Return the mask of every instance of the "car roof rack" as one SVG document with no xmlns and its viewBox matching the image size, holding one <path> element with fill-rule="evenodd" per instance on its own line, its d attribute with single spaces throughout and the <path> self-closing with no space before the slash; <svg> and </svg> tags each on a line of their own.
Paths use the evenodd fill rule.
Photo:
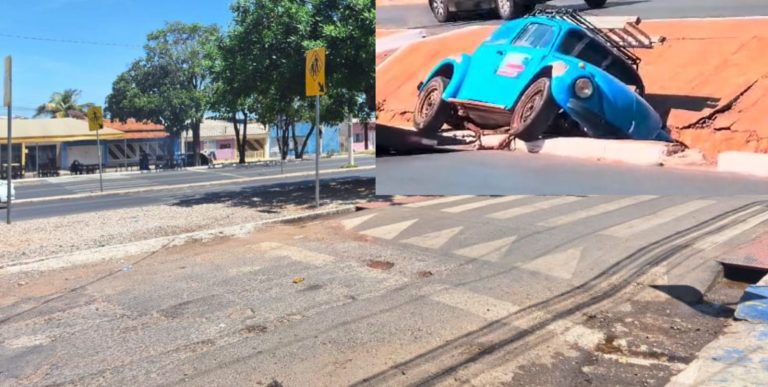
<svg viewBox="0 0 768 387">
<path fill-rule="evenodd" d="M 566 20 L 586 30 L 603 43 L 636 69 L 638 69 L 641 59 L 635 54 L 613 38 L 607 33 L 582 16 L 577 10 L 566 8 L 544 8 L 535 10 L 529 16 L 535 16 Z"/>
</svg>

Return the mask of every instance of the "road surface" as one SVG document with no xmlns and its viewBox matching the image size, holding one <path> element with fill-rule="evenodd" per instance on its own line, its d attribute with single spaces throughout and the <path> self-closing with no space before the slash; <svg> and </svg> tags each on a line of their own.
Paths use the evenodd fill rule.
<svg viewBox="0 0 768 387">
<path fill-rule="evenodd" d="M 701 303 L 701 291 L 710 285 L 719 267 L 711 260 L 768 229 L 766 202 L 747 198 L 605 197 L 451 197 L 413 205 L 373 210 L 303 224 L 263 229 L 248 237 L 221 240 L 166 249 L 150 255 L 47 272 L 9 274 L 9 268 L 0 268 L 0 384 L 165 385 L 418 385 L 436 383 L 448 385 L 662 385 L 695 357 L 700 348 L 719 334 L 733 310 L 722 305 L 736 302 L 743 288 L 720 295 L 710 293 Z"/>
<path fill-rule="evenodd" d="M 311 172 L 315 170 L 315 161 L 293 161 L 286 163 L 282 171 L 280 165 L 269 166 L 259 165 L 239 168 L 235 167 L 191 169 L 176 171 L 166 171 L 146 173 L 112 173 L 104 174 L 104 192 L 118 190 L 169 185 L 178 185 L 207 182 L 224 181 L 242 178 L 265 176 L 273 176 L 278 177 L 283 173 Z M 87 193 L 99 192 L 99 178 L 96 174 L 78 176 L 40 179 L 34 182 L 30 181 L 22 181 L 16 185 L 16 200 Z M 347 163 L 347 157 L 340 158 L 321 159 L 320 170 L 339 168 Z M 368 166 L 375 165 L 375 158 L 368 155 L 357 155 L 354 162 L 359 166 Z"/>
<path fill-rule="evenodd" d="M 768 179 L 743 175 L 665 167 L 627 165 L 521 152 L 483 150 L 403 156 L 377 157 L 376 178 L 376 195 L 502 195 L 525 194 L 556 195 L 634 195 L 643 194 L 666 195 L 707 195 L 720 196 L 749 194 L 758 195 L 768 195 Z"/>
<path fill-rule="evenodd" d="M 714 17 L 768 16 L 768 3 L 762 0 L 609 0 L 605 8 L 586 12 L 593 15 L 638 16 L 645 20 L 654 19 L 683 18 Z M 440 25 L 435 20 L 425 0 L 423 4 L 413 5 L 377 7 L 377 27 L 382 28 L 426 28 L 430 34 L 467 26 L 481 24 L 499 24 L 500 20 L 490 20 L 477 17 L 470 17 L 451 23 Z M 582 0 L 556 0 L 546 6 L 563 7 L 581 9 L 585 8 Z"/>
<path fill-rule="evenodd" d="M 258 197 L 261 192 L 272 190 L 285 190 L 301 185 L 315 186 L 314 175 L 297 177 L 286 177 L 276 176 L 255 182 L 235 183 L 205 187 L 180 188 L 125 194 L 108 194 L 101 196 L 65 199 L 41 202 L 17 204 L 12 207 L 12 221 L 17 221 L 55 217 L 75 214 L 163 204 L 174 204 L 185 202 L 198 204 L 215 203 L 241 195 L 245 197 Z M 373 185 L 374 170 L 360 170 L 351 169 L 341 172 L 321 175 L 321 183 L 325 184 L 336 179 L 361 179 L 370 180 Z M 327 199 L 321 188 L 321 201 Z M 4 217 L 4 208 L 2 212 Z"/>
</svg>

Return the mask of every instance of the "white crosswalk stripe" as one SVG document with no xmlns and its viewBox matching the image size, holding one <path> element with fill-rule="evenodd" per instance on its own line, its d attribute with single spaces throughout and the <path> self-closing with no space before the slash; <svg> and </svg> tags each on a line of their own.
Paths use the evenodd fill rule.
<svg viewBox="0 0 768 387">
<path fill-rule="evenodd" d="M 751 229 L 768 220 L 768 211 L 764 208 L 765 212 L 761 212 L 742 222 L 734 226 L 728 228 L 717 234 L 712 235 L 701 240 L 695 243 L 693 247 L 705 250 L 715 247 L 740 234 Z"/>
<path fill-rule="evenodd" d="M 441 204 L 453 202 L 470 198 L 475 197 L 468 195 L 462 195 L 458 196 L 449 196 L 438 199 L 430 200 L 426 201 L 407 204 L 404 207 L 418 208 L 423 207 Z"/>
<path fill-rule="evenodd" d="M 540 257 L 522 266 L 525 269 L 565 279 L 571 279 L 574 274 L 582 255 L 583 247 L 584 246 L 550 254 Z"/>
<path fill-rule="evenodd" d="M 465 311 L 489 320 L 496 320 L 501 319 L 511 314 L 520 309 L 517 305 L 491 297 L 463 289 L 457 288 L 447 288 L 435 291 L 429 298 L 433 300 Z"/>
<path fill-rule="evenodd" d="M 607 229 L 600 232 L 600 234 L 623 238 L 627 237 L 652 228 L 665 223 L 694 211 L 710 205 L 716 203 L 714 200 L 694 200 L 676 206 L 670 207 L 652 214 L 629 221 Z"/>
<path fill-rule="evenodd" d="M 466 257 L 486 260 L 489 261 L 496 261 L 503 257 L 506 252 L 512 244 L 517 238 L 517 236 L 510 236 L 512 237 L 507 237 L 462 248 L 453 252 L 455 254 L 461 255 Z"/>
<path fill-rule="evenodd" d="M 376 213 L 372 213 L 370 214 L 361 216 L 353 218 L 347 219 L 342 220 L 341 223 L 346 230 L 349 230 L 361 224 L 378 214 Z"/>
<path fill-rule="evenodd" d="M 438 249 L 464 228 L 462 227 L 455 227 L 422 235 L 404 240 L 403 242 L 426 248 Z"/>
<path fill-rule="evenodd" d="M 506 203 L 518 200 L 529 197 L 530 196 L 504 196 L 496 198 L 473 202 L 457 206 L 444 209 L 442 211 L 450 213 L 458 213 L 479 208 L 491 205 Z"/>
<path fill-rule="evenodd" d="M 417 218 L 409 220 L 375 228 L 363 231 L 361 233 L 366 235 L 389 240 L 393 239 L 418 220 Z"/>
<path fill-rule="evenodd" d="M 543 221 L 537 224 L 547 227 L 553 227 L 560 226 L 583 219 L 599 215 L 633 205 L 656 198 L 658 196 L 633 196 L 602 204 L 589 208 L 566 214 Z"/>
<path fill-rule="evenodd" d="M 486 217 L 497 219 L 509 219 L 521 215 L 562 205 L 583 199 L 579 197 L 560 197 L 558 198 L 550 199 L 527 205 L 497 212 L 489 215 Z"/>
</svg>

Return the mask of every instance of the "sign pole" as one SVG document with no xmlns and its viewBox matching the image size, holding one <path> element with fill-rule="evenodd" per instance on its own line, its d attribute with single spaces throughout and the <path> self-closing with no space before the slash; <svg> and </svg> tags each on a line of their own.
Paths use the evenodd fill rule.
<svg viewBox="0 0 768 387">
<path fill-rule="evenodd" d="M 348 149 L 349 154 L 349 158 L 348 163 L 350 167 L 354 165 L 354 158 L 353 149 L 354 145 L 353 130 L 353 122 L 351 116 L 349 118 L 349 125 L 348 129 L 349 129 L 348 137 L 349 151 Z"/>
<path fill-rule="evenodd" d="M 7 224 L 11 224 L 11 210 L 12 200 L 11 196 L 12 190 L 12 125 L 12 60 L 10 56 L 5 57 L 5 76 L 4 99 L 4 103 L 7 108 L 7 171 L 7 193 L 6 220 Z"/>
<path fill-rule="evenodd" d="M 316 127 L 317 131 L 316 138 L 316 155 L 315 159 L 316 163 L 315 184 L 315 190 L 316 206 L 319 207 L 320 205 L 320 191 L 319 174 L 319 170 L 320 150 L 321 142 L 320 135 L 321 137 L 320 120 L 320 97 L 318 94 L 316 97 Z"/>
<path fill-rule="evenodd" d="M 100 139 L 99 130 L 96 131 L 97 139 L 97 143 L 99 162 L 99 174 L 100 192 L 103 192 L 102 170 L 102 152 L 100 143 Z"/>
</svg>

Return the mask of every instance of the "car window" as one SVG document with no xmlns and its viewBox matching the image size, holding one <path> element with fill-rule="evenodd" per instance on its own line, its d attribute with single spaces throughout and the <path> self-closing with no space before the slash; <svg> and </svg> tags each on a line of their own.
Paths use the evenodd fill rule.
<svg viewBox="0 0 768 387">
<path fill-rule="evenodd" d="M 557 50 L 566 55 L 573 56 L 581 60 L 604 70 L 626 84 L 635 85 L 638 81 L 635 71 L 631 66 L 619 58 L 600 42 L 578 30 L 570 30 L 563 38 Z"/>
<path fill-rule="evenodd" d="M 549 46 L 555 38 L 555 31 L 553 27 L 537 23 L 531 23 L 524 27 L 520 34 L 516 37 L 512 43 L 513 46 L 536 48 L 544 48 Z"/>
</svg>

